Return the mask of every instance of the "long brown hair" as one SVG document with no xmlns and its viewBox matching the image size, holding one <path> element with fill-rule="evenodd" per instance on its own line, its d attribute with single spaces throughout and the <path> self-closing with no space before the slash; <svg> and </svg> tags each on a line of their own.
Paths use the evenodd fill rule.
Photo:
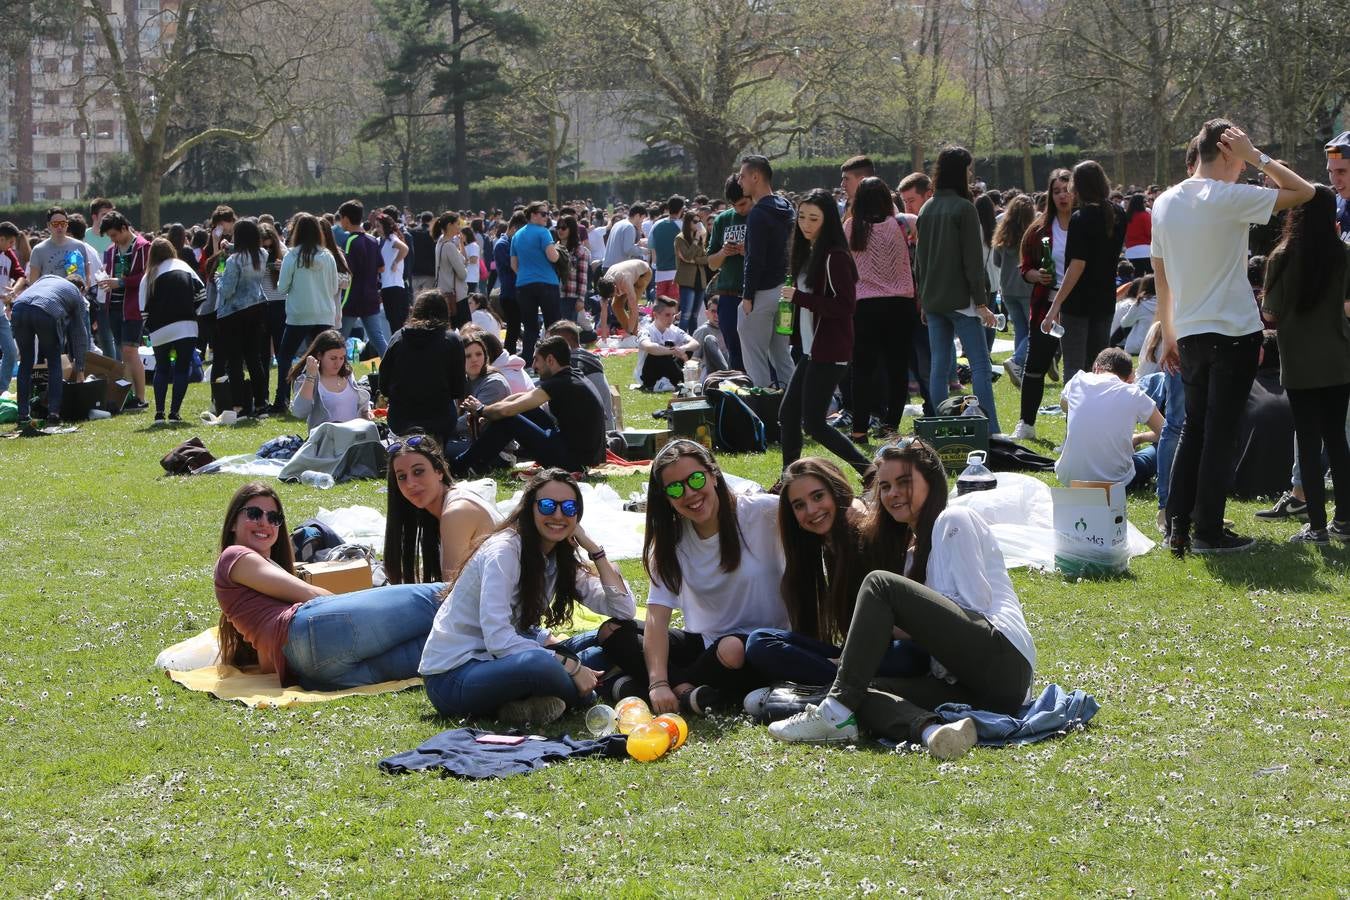
<svg viewBox="0 0 1350 900">
<path fill-rule="evenodd" d="M 1048 175 L 1045 195 L 1045 207 L 1030 228 L 1025 231 L 1022 238 L 1022 253 L 1025 257 L 1029 251 L 1039 260 L 1040 246 L 1029 247 L 1028 242 L 1039 243 L 1039 233 L 1043 231 L 1049 233 L 1057 216 L 1057 211 L 1054 200 L 1054 188 L 1057 183 L 1069 184 L 1072 189 L 1072 174 L 1068 169 L 1056 168 Z"/>
<path fill-rule="evenodd" d="M 555 584 L 552 598 L 544 596 L 546 557 L 541 548 L 541 537 L 535 525 L 533 512 L 538 494 L 545 485 L 555 481 L 568 485 L 574 493 L 577 506 L 577 523 L 581 521 L 584 511 L 583 497 L 576 481 L 570 473 L 560 468 L 549 468 L 536 473 L 526 485 L 519 504 L 507 518 L 487 536 L 475 543 L 463 566 L 450 577 L 442 596 L 449 596 L 457 580 L 484 542 L 500 532 L 514 530 L 520 536 L 520 568 L 517 582 L 520 604 L 516 628 L 522 635 L 541 624 L 552 629 L 571 622 L 575 604 L 581 598 L 575 585 L 578 571 L 594 574 L 595 569 L 578 559 L 578 547 L 570 541 L 558 542 L 548 556 L 555 562 Z"/>
<path fill-rule="evenodd" d="M 1345 256 L 1335 225 L 1336 207 L 1335 195 L 1327 185 L 1317 184 L 1314 188 L 1314 197 L 1309 202 L 1290 209 L 1286 215 L 1281 240 L 1271 252 L 1267 260 L 1264 288 L 1267 293 L 1285 274 L 1294 274 L 1298 287 L 1294 308 L 1302 312 L 1314 308 L 1323 300 L 1323 290 L 1332 277 L 1342 278 Z"/>
<path fill-rule="evenodd" d="M 155 284 L 157 280 L 154 276 L 156 267 L 167 261 L 178 258 L 176 248 L 167 238 L 157 236 L 151 244 L 146 266 L 147 290 L 147 301 L 154 298 Z"/>
<path fill-rule="evenodd" d="M 840 643 L 847 632 L 863 574 L 859 527 L 849 515 L 855 492 L 837 465 L 821 458 L 805 457 L 792 462 L 782 475 L 778 520 L 780 536 L 786 559 L 782 590 L 793 631 L 831 643 Z M 791 484 L 806 478 L 818 479 L 834 499 L 836 509 L 829 533 L 823 538 L 800 527 L 791 506 L 789 491 Z"/>
<path fill-rule="evenodd" d="M 1007 250 L 1020 249 L 1023 238 L 1036 216 L 1034 202 L 1029 195 L 1019 195 L 1010 201 L 996 227 L 991 243 L 993 247 Z"/>
<path fill-rule="evenodd" d="M 440 565 L 440 516 L 415 506 L 404 497 L 398 485 L 393 461 L 402 456 L 421 455 L 436 473 L 447 490 L 454 487 L 454 481 L 440 445 L 432 436 L 417 433 L 405 438 L 388 457 L 387 482 L 387 518 L 384 549 L 385 569 L 391 584 L 432 583 L 444 580 Z M 419 579 L 418 564 L 419 549 L 421 574 Z"/>
<path fill-rule="evenodd" d="M 346 350 L 346 343 L 343 339 L 341 333 L 335 329 L 328 329 L 318 334 L 287 375 L 287 380 L 293 383 L 303 374 L 306 360 L 311 356 L 321 361 L 323 354 L 331 350 L 340 349 Z M 345 357 L 342 369 L 337 373 L 342 377 L 346 377 L 352 374 L 351 364 Z"/>
<path fill-rule="evenodd" d="M 932 531 L 937 517 L 947 506 L 947 482 L 945 470 L 936 452 L 931 446 L 916 438 L 903 438 L 878 450 L 864 481 L 875 489 L 876 476 L 883 462 L 898 461 L 910 465 L 914 476 L 924 478 L 928 488 L 928 496 L 920 510 L 918 525 L 912 532 L 908 524 L 897 522 L 886 510 L 878 496 L 872 503 L 862 526 L 863 551 L 867 559 L 904 561 L 912 538 L 915 546 L 913 559 L 906 576 L 917 582 L 926 584 L 926 568 L 932 545 Z"/>
<path fill-rule="evenodd" d="M 720 567 L 723 572 L 730 573 L 739 567 L 742 548 L 734 497 L 727 486 L 721 470 L 711 452 L 697 442 L 686 439 L 676 439 L 664 447 L 653 462 L 649 478 L 643 553 L 644 567 L 650 579 L 657 579 L 673 593 L 680 592 L 683 581 L 676 550 L 682 531 L 681 517 L 666 495 L 661 472 L 682 457 L 692 457 L 705 469 L 712 480 L 719 505 L 718 511 Z"/>
<path fill-rule="evenodd" d="M 1099 206 L 1103 212 L 1105 234 L 1109 237 L 1113 236 L 1117 216 L 1124 216 L 1110 199 L 1110 185 L 1104 170 L 1098 162 L 1086 159 L 1075 166 L 1072 175 L 1072 180 L 1076 202 L 1080 207 Z"/>
<path fill-rule="evenodd" d="M 220 545 L 221 552 L 238 543 L 233 526 L 240 513 L 250 501 L 259 497 L 271 498 L 282 518 L 277 537 L 271 549 L 270 559 L 289 574 L 294 574 L 294 554 L 289 530 L 286 526 L 284 509 L 280 497 L 272 486 L 260 481 L 244 483 L 235 493 L 228 505 L 221 534 Z M 256 651 L 222 611 L 218 625 L 220 657 L 221 664 L 241 666 L 257 662 Z"/>
<path fill-rule="evenodd" d="M 349 274 L 350 270 L 346 259 L 345 252 L 338 246 L 333 232 L 331 223 L 325 218 L 319 218 L 318 220 L 323 246 L 333 254 L 337 270 L 341 274 Z"/>
</svg>

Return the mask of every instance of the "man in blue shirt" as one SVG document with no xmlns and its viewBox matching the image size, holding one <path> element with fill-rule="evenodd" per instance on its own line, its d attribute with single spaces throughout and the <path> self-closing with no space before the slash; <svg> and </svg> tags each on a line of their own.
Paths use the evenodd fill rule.
<svg viewBox="0 0 1350 900">
<path fill-rule="evenodd" d="M 79 275 L 47 274 L 34 281 L 12 304 L 11 322 L 14 336 L 19 348 L 18 389 L 18 423 L 21 430 L 28 430 L 33 368 L 38 357 L 34 352 L 35 342 L 40 355 L 47 361 L 49 373 L 47 399 L 49 413 L 46 420 L 48 426 L 61 424 L 60 411 L 64 385 L 61 373 L 62 340 L 68 346 L 73 365 L 72 381 L 81 383 L 90 337 L 86 326 L 87 309 L 84 297 L 85 283 Z"/>
<path fill-rule="evenodd" d="M 527 224 L 514 233 L 510 246 L 510 264 L 515 273 L 516 298 L 523 326 L 524 338 L 523 357 L 533 359 L 534 348 L 539 336 L 539 314 L 543 314 L 545 327 L 560 319 L 561 298 L 559 281 L 553 265 L 559 258 L 559 251 L 548 225 L 549 221 L 547 203 L 535 202 L 526 207 Z"/>
<path fill-rule="evenodd" d="M 525 215 L 522 211 L 515 211 L 508 222 L 506 232 L 495 241 L 493 247 L 493 256 L 498 280 L 499 296 L 506 326 L 505 347 L 510 353 L 516 354 L 521 333 L 521 316 L 517 300 L 516 273 L 512 264 L 511 242 L 515 233 L 527 223 Z"/>
<path fill-rule="evenodd" d="M 680 195 L 672 195 L 666 204 L 667 215 L 654 224 L 648 237 L 648 245 L 652 254 L 652 266 L 655 271 L 655 292 L 657 297 L 665 297 L 679 302 L 679 290 L 675 281 L 677 264 L 677 259 L 674 247 L 675 238 L 680 233 L 685 202 Z"/>
</svg>

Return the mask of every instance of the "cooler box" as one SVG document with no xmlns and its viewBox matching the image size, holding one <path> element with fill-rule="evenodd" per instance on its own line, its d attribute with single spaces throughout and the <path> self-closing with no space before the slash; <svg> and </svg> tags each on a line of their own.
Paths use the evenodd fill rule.
<svg viewBox="0 0 1350 900">
<path fill-rule="evenodd" d="M 701 399 L 673 400 L 669 403 L 667 421 L 674 436 L 693 440 L 712 450 L 715 430 L 715 414 L 708 400 Z"/>
<path fill-rule="evenodd" d="M 370 563 L 364 559 L 343 559 L 338 560 L 297 563 L 295 567 L 297 576 L 309 583 L 327 589 L 335 595 L 368 589 L 373 586 Z"/>
<path fill-rule="evenodd" d="M 667 429 L 625 429 L 621 433 L 625 443 L 624 458 L 631 461 L 651 460 L 671 440 L 672 432 Z"/>
<path fill-rule="evenodd" d="M 915 434 L 935 449 L 949 474 L 957 474 L 964 469 L 970 451 L 989 451 L 989 422 L 981 416 L 934 417 L 918 417 L 914 421 Z"/>
</svg>

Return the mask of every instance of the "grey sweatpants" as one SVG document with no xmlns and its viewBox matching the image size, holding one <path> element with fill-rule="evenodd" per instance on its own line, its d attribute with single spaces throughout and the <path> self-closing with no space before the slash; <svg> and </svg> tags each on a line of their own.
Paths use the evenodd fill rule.
<svg viewBox="0 0 1350 900">
<path fill-rule="evenodd" d="M 740 340 L 742 356 L 746 372 L 755 386 L 765 387 L 777 383 L 785 385 L 791 380 L 794 368 L 791 357 L 789 336 L 779 334 L 773 329 L 780 289 L 776 287 L 755 292 L 752 311 L 747 315 L 742 304 L 738 306 L 737 332 Z"/>
</svg>

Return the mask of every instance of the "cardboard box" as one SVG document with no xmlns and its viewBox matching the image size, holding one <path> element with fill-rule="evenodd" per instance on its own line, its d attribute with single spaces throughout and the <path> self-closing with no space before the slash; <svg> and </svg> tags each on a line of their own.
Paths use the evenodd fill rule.
<svg viewBox="0 0 1350 900">
<path fill-rule="evenodd" d="M 1069 487 L 1052 487 L 1056 564 L 1063 573 L 1073 575 L 1097 575 L 1117 573 L 1127 569 L 1129 558 L 1128 527 L 1126 516 L 1126 494 L 1124 485 L 1102 482 L 1073 481 Z"/>
<path fill-rule="evenodd" d="M 614 430 L 623 431 L 623 420 L 622 399 L 620 393 L 611 383 L 609 389 L 614 421 Z"/>
<path fill-rule="evenodd" d="M 653 460 L 656 454 L 671 440 L 672 434 L 669 429 L 626 429 L 621 432 L 626 445 L 624 453 L 625 459 L 633 461 Z"/>
<path fill-rule="evenodd" d="M 715 427 L 715 420 L 712 407 L 705 398 L 685 400 L 673 400 L 669 403 L 667 420 L 673 435 L 693 440 L 712 450 Z"/>
<path fill-rule="evenodd" d="M 309 583 L 326 589 L 335 594 L 347 593 L 368 589 L 373 586 L 370 563 L 364 559 L 343 559 L 345 560 L 317 561 L 296 564 L 296 575 Z"/>
</svg>

